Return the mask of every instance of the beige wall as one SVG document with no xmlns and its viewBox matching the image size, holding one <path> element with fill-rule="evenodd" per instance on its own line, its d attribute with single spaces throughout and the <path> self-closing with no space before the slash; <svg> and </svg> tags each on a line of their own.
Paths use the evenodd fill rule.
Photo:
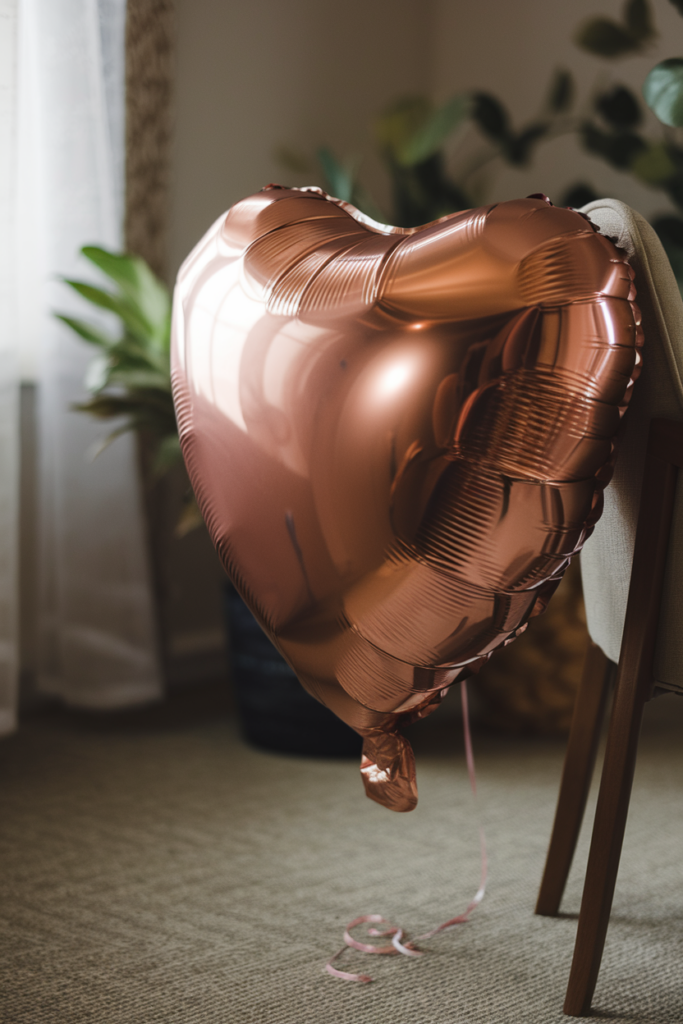
<svg viewBox="0 0 683 1024">
<path fill-rule="evenodd" d="M 638 93 L 650 67 L 665 57 L 683 55 L 683 19 L 668 0 L 650 0 L 660 36 L 646 55 L 608 62 L 580 51 L 571 41 L 577 27 L 586 17 L 598 15 L 620 19 L 624 0 L 475 0 L 434 0 L 432 86 L 436 97 L 443 98 L 458 91 L 475 88 L 490 91 L 506 102 L 519 125 L 533 117 L 544 99 L 553 70 L 558 66 L 572 70 L 579 85 L 579 101 L 585 104 L 599 80 L 621 82 Z M 558 202 L 564 188 L 582 178 L 603 195 L 610 195 L 631 204 L 646 216 L 671 207 L 654 191 L 582 151 L 573 139 L 558 139 L 539 148 L 539 158 L 530 169 L 508 170 L 490 184 L 490 198 L 503 200 L 543 190 Z M 661 132 L 661 127 L 653 116 L 648 122 L 655 133 Z"/>
<path fill-rule="evenodd" d="M 386 102 L 406 92 L 432 92 L 438 99 L 469 88 L 489 89 L 507 101 L 518 123 L 533 116 L 542 101 L 553 68 L 564 65 L 577 73 L 584 101 L 598 76 L 605 74 L 606 63 L 581 52 L 570 41 L 578 23 L 589 14 L 620 15 L 622 0 L 375 0 L 348 0 L 343 5 L 325 0 L 259 0 L 177 0 L 176 124 L 172 171 L 171 262 L 173 271 L 216 217 L 235 201 L 273 180 L 301 185 L 273 159 L 274 148 L 283 143 L 310 153 L 322 142 L 330 143 L 340 155 L 363 154 L 366 179 L 379 200 L 386 199 L 387 184 L 372 148 L 372 119 Z M 558 139 L 544 147 L 533 169 L 506 170 L 490 184 L 487 198 L 503 199 L 543 190 L 558 200 L 565 186 L 582 177 L 598 190 L 624 199 L 648 215 L 667 206 L 654 192 L 580 151 L 573 140 Z M 661 37 L 647 56 L 613 62 L 606 72 L 638 90 L 648 70 L 661 57 L 683 53 L 683 21 L 668 0 L 652 0 Z"/>
<path fill-rule="evenodd" d="M 341 154 L 372 153 L 371 122 L 377 110 L 400 93 L 429 90 L 431 35 L 430 0 L 345 0 L 344 4 L 309 0 L 258 0 L 177 0 L 176 121 L 172 171 L 171 262 L 174 270 L 215 218 L 235 201 L 273 181 L 298 184 L 317 182 L 294 182 L 273 157 L 274 148 L 284 143 L 309 153 L 326 141 Z M 367 171 L 376 190 L 381 177 L 377 164 L 371 160 Z"/>
</svg>

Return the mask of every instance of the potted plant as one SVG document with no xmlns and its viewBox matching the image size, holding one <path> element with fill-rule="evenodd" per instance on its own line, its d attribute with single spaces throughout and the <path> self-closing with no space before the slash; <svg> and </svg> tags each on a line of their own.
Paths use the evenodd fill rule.
<svg viewBox="0 0 683 1024">
<path fill-rule="evenodd" d="M 83 281 L 64 281 L 89 304 L 114 315 L 118 327 L 113 333 L 92 322 L 60 313 L 56 316 L 97 351 L 84 378 L 88 397 L 73 408 L 102 420 L 115 420 L 115 426 L 103 442 L 102 448 L 126 431 L 136 431 L 141 439 L 147 472 L 155 479 L 183 465 L 172 398 L 170 370 L 170 298 L 168 290 L 141 258 L 87 245 L 81 253 L 110 280 L 105 289 Z M 362 739 L 302 688 L 292 670 L 269 641 L 234 588 L 226 582 L 225 595 L 233 685 L 244 734 L 249 741 L 267 749 L 320 756 L 359 755 Z M 176 529 L 181 536 L 203 523 L 186 478 L 186 500 Z"/>
</svg>

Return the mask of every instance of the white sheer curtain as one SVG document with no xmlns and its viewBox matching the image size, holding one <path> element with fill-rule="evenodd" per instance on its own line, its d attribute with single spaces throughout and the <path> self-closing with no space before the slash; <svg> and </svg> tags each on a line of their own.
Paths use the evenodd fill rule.
<svg viewBox="0 0 683 1024">
<path fill-rule="evenodd" d="M 122 242 L 125 0 L 18 0 L 18 127 L 15 151 L 17 174 L 14 263 L 18 329 L 24 376 L 34 378 L 38 387 L 39 493 L 39 529 L 38 688 L 81 707 L 110 708 L 152 700 L 161 696 L 162 684 L 156 641 L 140 492 L 132 437 L 122 438 L 93 460 L 92 455 L 107 428 L 71 410 L 69 405 L 83 397 L 83 374 L 92 352 L 51 316 L 54 309 L 90 315 L 57 279 L 61 275 L 85 277 L 89 272 L 76 255 L 87 242 L 120 249 Z M 4 577 L 12 578 L 0 549 L 0 602 L 4 600 Z M 0 516 L 5 515 L 5 473 L 0 485 Z M 0 459 L 4 457 L 4 417 L 0 423 Z M 11 694 L 4 703 L 11 723 Z M 9 416 L 16 424 L 16 409 Z"/>
</svg>

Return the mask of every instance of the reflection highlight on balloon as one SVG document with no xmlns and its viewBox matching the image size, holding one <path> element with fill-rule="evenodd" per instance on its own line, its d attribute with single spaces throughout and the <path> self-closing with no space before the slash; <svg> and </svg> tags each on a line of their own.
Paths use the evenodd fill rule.
<svg viewBox="0 0 683 1024">
<path fill-rule="evenodd" d="M 365 737 L 361 773 L 368 796 L 395 810 L 410 810 L 417 801 L 414 758 L 400 727 L 434 710 L 450 685 L 476 671 L 497 647 L 512 641 L 544 607 L 600 515 L 602 489 L 610 478 L 617 429 L 639 369 L 642 334 L 631 269 L 624 255 L 581 215 L 534 197 L 453 215 L 419 229 L 403 230 L 377 224 L 319 190 L 272 187 L 237 204 L 214 224 L 181 268 L 174 297 L 173 379 L 181 443 L 197 499 L 225 567 L 255 615 L 309 692 Z"/>
</svg>

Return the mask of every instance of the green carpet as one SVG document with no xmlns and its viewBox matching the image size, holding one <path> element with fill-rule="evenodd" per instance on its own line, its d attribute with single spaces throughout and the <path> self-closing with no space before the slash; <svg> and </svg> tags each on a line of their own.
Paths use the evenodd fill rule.
<svg viewBox="0 0 683 1024">
<path fill-rule="evenodd" d="M 413 814 L 396 816 L 365 799 L 354 762 L 326 762 L 265 754 L 245 746 L 222 706 L 185 697 L 158 709 L 99 721 L 53 712 L 27 721 L 18 735 L 0 743 L 0 1020 L 5 1024 L 507 1024 L 558 1024 L 571 958 L 587 843 L 583 836 L 560 919 L 541 919 L 532 914 L 554 809 L 562 757 L 562 743 L 475 736 L 480 798 L 473 813 L 457 725 L 434 718 L 416 736 L 420 804 Z M 613 1022 L 671 1024 L 683 1020 L 683 700 L 666 696 L 648 708 L 613 915 L 595 1000 L 595 1017 Z M 359 913 L 380 912 L 415 934 L 463 909 L 479 884 L 477 813 L 485 827 L 490 851 L 489 892 L 469 923 L 428 942 L 429 953 L 419 960 L 345 953 L 340 966 L 368 971 L 376 980 L 366 987 L 335 980 L 322 973 L 325 961 L 341 944 L 342 926 Z"/>
</svg>

